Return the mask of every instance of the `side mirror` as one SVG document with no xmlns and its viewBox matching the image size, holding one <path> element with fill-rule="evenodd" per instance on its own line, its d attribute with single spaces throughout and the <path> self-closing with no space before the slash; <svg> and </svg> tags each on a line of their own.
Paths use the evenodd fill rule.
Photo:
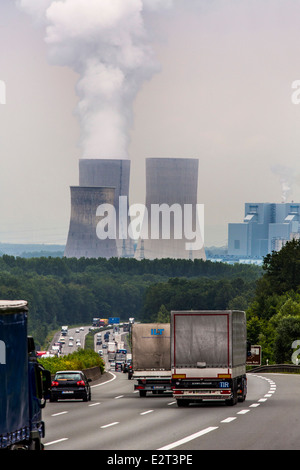
<svg viewBox="0 0 300 470">
<path fill-rule="evenodd" d="M 251 343 L 248 339 L 247 341 L 247 357 L 250 357 L 251 355 Z"/>
</svg>

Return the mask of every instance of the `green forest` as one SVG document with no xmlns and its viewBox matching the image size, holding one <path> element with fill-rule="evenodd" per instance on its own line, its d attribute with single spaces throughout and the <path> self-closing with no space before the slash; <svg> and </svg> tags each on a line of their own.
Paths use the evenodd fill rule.
<svg viewBox="0 0 300 470">
<path fill-rule="evenodd" d="M 64 324 L 72 325 L 91 324 L 93 317 L 120 317 L 121 321 L 127 321 L 130 316 L 141 322 L 168 321 L 171 310 L 208 309 L 241 309 L 247 312 L 248 339 L 254 344 L 261 344 L 264 362 L 268 359 L 269 363 L 291 362 L 291 343 L 300 337 L 300 241 L 290 241 L 280 251 L 266 256 L 262 267 L 244 264 L 234 264 L 197 260 L 176 260 L 172 259 L 152 260 L 140 260 L 121 258 L 101 259 L 81 259 L 58 257 L 37 257 L 27 258 L 4 255 L 0 258 L 0 299 L 26 299 L 29 305 L 29 334 L 33 335 L 37 344 L 43 344 L 49 332 L 59 328 Z"/>
</svg>

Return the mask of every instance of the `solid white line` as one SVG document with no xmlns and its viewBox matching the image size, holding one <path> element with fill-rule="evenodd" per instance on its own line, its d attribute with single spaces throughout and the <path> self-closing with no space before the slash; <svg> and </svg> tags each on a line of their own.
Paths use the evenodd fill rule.
<svg viewBox="0 0 300 470">
<path fill-rule="evenodd" d="M 99 384 L 91 385 L 91 389 L 93 387 L 96 387 L 104 385 L 110 382 L 111 382 L 116 379 L 116 375 L 110 372 L 107 373 L 109 373 L 114 376 L 113 377 L 113 378 L 107 381 L 103 382 Z"/>
<path fill-rule="evenodd" d="M 68 438 L 61 438 L 63 439 L 56 440 L 48 443 L 44 443 L 44 446 L 47 446 L 62 442 L 66 440 L 68 440 Z"/>
<path fill-rule="evenodd" d="M 218 427 L 209 427 L 207 428 L 202 430 L 198 432 L 186 437 L 182 439 L 165 446 L 158 449 L 156 450 L 169 450 L 179 446 L 188 442 L 192 440 L 202 436 L 214 430 L 218 429 Z"/>
<path fill-rule="evenodd" d="M 149 411 L 141 412 L 140 415 L 145 415 L 149 413 L 153 412 L 153 410 L 147 410 Z"/>
<path fill-rule="evenodd" d="M 119 424 L 119 422 L 115 422 L 105 425 L 101 426 L 101 429 L 107 428 L 115 425 Z"/>
<path fill-rule="evenodd" d="M 64 412 L 60 412 L 50 415 L 54 417 L 57 416 L 61 415 L 66 414 L 69 412 L 67 411 L 62 411 Z"/>
<path fill-rule="evenodd" d="M 221 421 L 221 423 L 229 423 L 238 418 L 235 417 L 229 417 Z"/>
</svg>

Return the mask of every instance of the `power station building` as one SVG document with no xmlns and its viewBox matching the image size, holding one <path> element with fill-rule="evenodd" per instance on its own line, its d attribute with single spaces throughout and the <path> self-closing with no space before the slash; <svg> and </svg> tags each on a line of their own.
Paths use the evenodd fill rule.
<svg viewBox="0 0 300 470">
<path fill-rule="evenodd" d="M 279 251 L 286 242 L 294 238 L 300 238 L 300 203 L 245 203 L 245 215 L 242 223 L 228 223 L 228 256 L 251 258 L 260 258 L 265 256 L 273 251 Z"/>
<path fill-rule="evenodd" d="M 159 259 L 163 258 L 186 259 L 205 259 L 205 252 L 203 242 L 203 222 L 197 219 L 198 160 L 189 158 L 146 158 L 146 194 L 145 213 L 140 237 L 135 254 L 136 259 Z"/>
<path fill-rule="evenodd" d="M 64 255 L 67 257 L 74 257 L 78 258 L 82 257 L 93 258 L 104 257 L 104 258 L 133 256 L 133 245 L 123 232 L 127 229 L 125 222 L 124 227 L 119 225 L 119 220 L 124 221 L 124 218 L 119 218 L 119 196 L 126 196 L 127 200 L 127 206 L 126 210 L 128 215 L 128 202 L 130 171 L 130 160 L 120 159 L 79 159 L 79 187 L 70 187 L 71 193 L 71 216 L 68 237 Z M 97 215 L 97 207 L 103 204 L 109 204 L 115 208 L 115 220 L 116 224 L 115 229 L 115 238 L 99 239 L 96 229 L 100 219 Z"/>
</svg>

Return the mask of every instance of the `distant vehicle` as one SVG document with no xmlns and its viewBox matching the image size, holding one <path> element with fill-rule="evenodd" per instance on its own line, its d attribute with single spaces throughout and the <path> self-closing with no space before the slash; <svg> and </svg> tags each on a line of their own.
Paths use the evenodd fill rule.
<svg viewBox="0 0 300 470">
<path fill-rule="evenodd" d="M 84 331 L 84 327 L 80 327 L 80 331 Z"/>
<path fill-rule="evenodd" d="M 98 354 L 101 356 L 103 356 L 103 350 L 98 350 Z"/>
<path fill-rule="evenodd" d="M 75 332 L 78 333 L 80 332 L 80 329 L 76 329 Z"/>
<path fill-rule="evenodd" d="M 130 360 L 128 360 L 124 362 L 123 367 L 123 373 L 125 373 L 129 371 L 129 368 L 132 363 L 132 361 Z"/>
<path fill-rule="evenodd" d="M 73 342 L 69 342 L 68 346 L 71 347 L 73 347 Z"/>
<path fill-rule="evenodd" d="M 68 326 L 62 326 L 61 328 L 61 332 L 62 336 L 67 336 L 68 334 Z"/>
<path fill-rule="evenodd" d="M 106 343 L 105 342 L 102 346 L 103 349 L 107 349 L 108 347 Z"/>
<path fill-rule="evenodd" d="M 111 369 L 115 369 L 116 365 L 115 361 L 111 361 L 110 363 L 110 367 Z"/>
<path fill-rule="evenodd" d="M 59 399 L 81 399 L 84 401 L 91 401 L 91 390 L 90 385 L 91 379 L 88 379 L 82 371 L 58 371 L 55 375 L 54 379 L 51 384 L 50 399 L 51 402 L 57 401 Z"/>
</svg>

